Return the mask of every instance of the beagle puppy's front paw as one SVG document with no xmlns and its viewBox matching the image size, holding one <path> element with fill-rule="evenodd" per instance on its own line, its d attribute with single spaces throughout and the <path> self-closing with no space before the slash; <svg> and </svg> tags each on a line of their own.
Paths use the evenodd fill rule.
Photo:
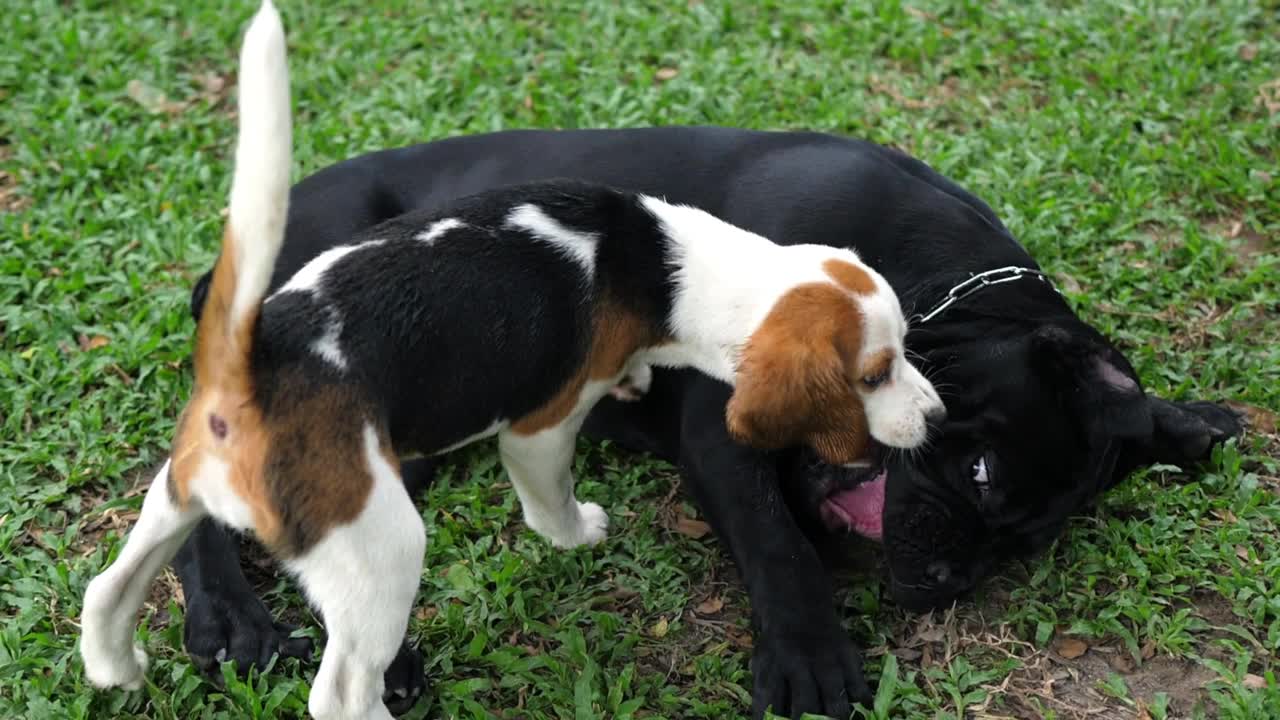
<svg viewBox="0 0 1280 720">
<path fill-rule="evenodd" d="M 84 660 L 86 676 L 92 685 L 100 689 L 106 689 L 118 687 L 128 691 L 135 691 L 141 689 L 145 672 L 149 663 L 147 655 L 141 647 L 133 645 L 124 650 L 109 649 L 104 647 L 90 647 L 82 644 L 81 653 Z"/>
<path fill-rule="evenodd" d="M 580 534 L 581 540 L 576 544 L 593 546 L 601 542 L 606 538 L 609 521 L 608 515 L 599 504 L 591 502 L 583 503 L 579 502 L 578 507 L 581 520 L 580 527 Z"/>
</svg>

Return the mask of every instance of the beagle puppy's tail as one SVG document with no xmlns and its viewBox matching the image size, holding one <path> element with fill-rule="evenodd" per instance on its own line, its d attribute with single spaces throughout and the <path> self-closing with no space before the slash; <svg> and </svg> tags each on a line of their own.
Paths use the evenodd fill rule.
<svg viewBox="0 0 1280 720">
<path fill-rule="evenodd" d="M 211 278 L 207 303 L 198 325 L 196 357 L 197 380 L 230 390 L 246 390 L 249 357 L 254 326 L 284 238 L 288 204 L 291 161 L 291 119 L 288 71 L 283 23 L 271 0 L 264 0 L 244 36 L 239 67 L 238 134 L 228 223 L 224 231 L 222 249 Z"/>
</svg>

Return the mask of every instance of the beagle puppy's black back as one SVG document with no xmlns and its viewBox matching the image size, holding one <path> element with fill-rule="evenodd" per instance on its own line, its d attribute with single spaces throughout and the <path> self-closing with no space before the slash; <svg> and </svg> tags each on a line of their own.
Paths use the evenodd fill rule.
<svg viewBox="0 0 1280 720">
<path fill-rule="evenodd" d="M 445 213 L 411 213 L 362 233 L 327 265 L 326 258 L 266 300 L 254 347 L 254 375 L 273 377 L 299 366 L 314 383 L 359 383 L 388 415 L 386 421 L 397 453 L 432 453 L 483 433 L 499 419 L 520 419 L 547 403 L 579 370 L 591 347 L 594 305 L 600 301 L 647 318 L 644 333 L 655 338 L 664 336 L 675 286 L 666 267 L 665 238 L 655 218 L 639 205 L 634 195 L 572 181 L 554 181 L 473 196 Z M 589 268 L 574 260 L 564 245 L 538 237 L 530 229 L 508 222 L 508 216 L 519 206 L 537 207 L 558 226 L 593 237 L 594 257 Z M 258 401 L 270 409 L 278 389 L 267 381 L 258 387 Z M 448 415 L 421 407 L 424 397 Z"/>
</svg>

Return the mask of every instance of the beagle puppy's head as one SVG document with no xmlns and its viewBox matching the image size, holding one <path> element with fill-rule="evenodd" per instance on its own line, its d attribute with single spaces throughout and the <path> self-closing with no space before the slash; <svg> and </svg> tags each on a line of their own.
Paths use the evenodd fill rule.
<svg viewBox="0 0 1280 720">
<path fill-rule="evenodd" d="M 737 368 L 735 389 L 726 410 L 728 428 L 735 439 L 749 445 L 772 450 L 799 444 L 809 445 L 823 460 L 833 464 L 849 464 L 867 459 L 871 438 L 887 446 L 908 449 L 925 442 L 929 422 L 941 420 L 946 411 L 932 384 L 906 359 L 904 341 L 907 327 L 898 299 L 886 281 L 851 254 L 846 259 L 841 252 L 822 262 L 825 279 L 796 285 L 782 294 L 746 343 Z"/>
</svg>

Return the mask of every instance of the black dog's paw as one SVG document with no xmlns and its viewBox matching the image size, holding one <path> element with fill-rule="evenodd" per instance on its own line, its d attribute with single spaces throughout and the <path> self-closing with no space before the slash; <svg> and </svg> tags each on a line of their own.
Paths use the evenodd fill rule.
<svg viewBox="0 0 1280 720">
<path fill-rule="evenodd" d="M 216 685 L 222 685 L 221 662 L 235 660 L 237 672 L 244 677 L 251 667 L 264 668 L 275 654 L 306 659 L 313 653 L 313 642 L 307 638 L 291 638 L 290 634 L 297 628 L 286 624 L 274 622 L 268 610 L 258 597 L 250 591 L 216 595 L 200 592 L 188 595 L 184 631 L 184 644 L 194 664 L 206 678 Z"/>
<path fill-rule="evenodd" d="M 400 650 L 385 674 L 385 687 L 383 699 L 390 712 L 397 716 L 407 713 L 423 695 L 427 688 L 423 657 L 418 650 L 406 644 L 401 646 Z"/>
<path fill-rule="evenodd" d="M 757 642 L 752 660 L 753 692 L 752 719 L 763 719 L 766 708 L 778 716 L 797 718 L 806 713 L 825 715 L 842 720 L 850 717 L 854 702 L 871 706 L 873 694 L 862 673 L 862 660 L 858 650 L 837 622 L 828 633 L 806 633 L 804 638 L 785 637 L 778 633 L 772 638 L 762 633 L 757 633 Z"/>
<path fill-rule="evenodd" d="M 1164 461 L 1181 462 L 1194 462 L 1206 460 L 1213 446 L 1240 434 L 1243 429 L 1243 414 L 1228 406 L 1210 402 L 1170 402 L 1154 397 L 1151 402 L 1152 415 L 1155 424 L 1154 441 L 1157 459 Z"/>
<path fill-rule="evenodd" d="M 1240 434 L 1248 420 L 1247 414 L 1228 403 L 1224 404 L 1211 402 L 1196 401 L 1190 402 L 1173 403 L 1176 407 L 1197 417 L 1199 421 L 1207 427 L 1207 431 L 1213 441 L 1218 442 Z"/>
</svg>

